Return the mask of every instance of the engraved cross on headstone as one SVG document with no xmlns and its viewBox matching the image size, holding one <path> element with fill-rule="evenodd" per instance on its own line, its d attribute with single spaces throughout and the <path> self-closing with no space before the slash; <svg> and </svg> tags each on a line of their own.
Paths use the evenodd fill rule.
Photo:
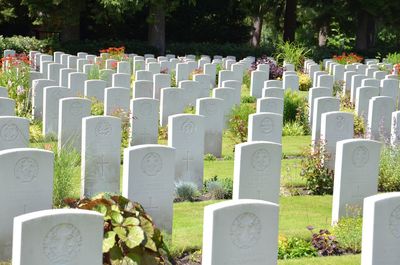
<svg viewBox="0 0 400 265">
<path fill-rule="evenodd" d="M 189 172 L 189 167 L 190 161 L 193 161 L 193 158 L 190 157 L 190 153 L 188 150 L 185 158 L 183 158 L 184 163 L 185 161 L 186 163 L 186 171 Z"/>
<path fill-rule="evenodd" d="M 146 208 L 146 210 L 154 209 L 158 209 L 158 207 L 153 205 L 152 202 L 152 197 L 149 197 L 148 204 L 145 208 Z"/>
<path fill-rule="evenodd" d="M 101 178 L 104 179 L 105 179 L 104 173 L 105 169 L 104 167 L 110 163 L 108 161 L 107 163 L 104 159 L 104 153 L 101 157 L 101 160 L 98 160 L 96 163 L 96 164 L 101 166 L 100 170 L 101 172 Z"/>
</svg>

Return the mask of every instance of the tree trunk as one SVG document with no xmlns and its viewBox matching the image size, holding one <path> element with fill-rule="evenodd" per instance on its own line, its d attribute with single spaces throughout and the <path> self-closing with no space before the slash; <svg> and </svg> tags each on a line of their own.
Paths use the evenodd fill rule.
<svg viewBox="0 0 400 265">
<path fill-rule="evenodd" d="M 297 20 L 297 16 L 296 10 L 297 4 L 297 0 L 286 0 L 285 14 L 284 17 L 284 25 L 283 40 L 286 41 L 292 42 L 295 40 L 295 36 Z"/>
<path fill-rule="evenodd" d="M 254 17 L 253 18 L 253 27 L 251 41 L 251 46 L 254 47 L 259 47 L 260 45 L 263 22 L 263 19 L 261 15 L 259 15 Z"/>
<path fill-rule="evenodd" d="M 328 30 L 328 28 L 326 24 L 325 24 L 321 26 L 319 30 L 319 35 L 318 39 L 319 47 L 325 47 L 327 42 Z"/>
<path fill-rule="evenodd" d="M 85 0 L 78 1 L 80 0 L 70 0 L 63 2 L 62 8 L 66 10 L 62 15 L 67 17 L 60 17 L 61 25 L 61 31 L 60 38 L 62 42 L 80 40 L 80 24 L 81 14 L 82 10 L 85 5 Z"/>
<path fill-rule="evenodd" d="M 165 39 L 165 1 L 154 3 L 153 1 L 150 6 L 148 21 L 149 25 L 148 26 L 148 41 L 150 45 L 156 47 L 160 54 L 163 55 L 165 54 L 165 46 L 166 48 Z"/>
<path fill-rule="evenodd" d="M 362 51 L 364 51 L 374 46 L 375 44 L 376 37 L 375 20 L 373 16 L 367 12 L 363 10 L 360 10 L 357 17 L 358 23 L 357 22 L 356 43 L 356 49 Z"/>
</svg>

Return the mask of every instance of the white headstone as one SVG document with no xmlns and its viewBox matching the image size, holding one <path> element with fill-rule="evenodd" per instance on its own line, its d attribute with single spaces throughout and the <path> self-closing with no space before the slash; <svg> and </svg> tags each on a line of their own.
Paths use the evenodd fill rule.
<svg viewBox="0 0 400 265">
<path fill-rule="evenodd" d="M 282 98 L 268 97 L 264 97 L 266 98 L 261 98 L 257 99 L 256 111 L 257 113 L 264 112 L 268 112 L 275 113 L 283 115 L 284 103 L 283 99 Z"/>
<path fill-rule="evenodd" d="M 129 88 L 130 90 L 131 84 L 131 76 L 130 74 L 118 73 L 114 73 L 112 76 L 112 87 L 122 87 Z"/>
<path fill-rule="evenodd" d="M 235 89 L 231 88 L 216 88 L 214 89 L 213 90 L 213 94 L 212 94 L 214 98 L 219 98 L 224 100 L 223 103 L 224 120 L 223 125 L 224 123 L 224 128 L 227 128 L 227 124 L 229 120 L 229 116 L 235 104 Z"/>
<path fill-rule="evenodd" d="M 336 151 L 335 171 L 333 197 L 332 214 L 332 224 L 337 223 L 341 217 L 356 215 L 359 209 L 363 207 L 363 199 L 376 194 L 378 190 L 378 181 L 379 163 L 381 144 L 375 141 L 360 139 L 350 139 L 337 142 Z"/>
<path fill-rule="evenodd" d="M 362 236 L 362 244 L 361 265 L 377 265 L 381 264 L 390 265 L 397 265 L 400 257 L 399 253 L 400 237 L 399 231 L 400 213 L 400 192 L 393 192 L 371 196 L 364 199 L 363 221 Z"/>
<path fill-rule="evenodd" d="M 130 135 L 130 145 L 153 144 L 158 144 L 158 128 L 159 106 L 159 101 L 151 98 L 138 98 L 131 100 L 130 105 L 131 114 L 130 115 L 130 122 L 131 126 Z"/>
<path fill-rule="evenodd" d="M 204 117 L 199 115 L 187 114 L 177 114 L 168 117 L 168 146 L 176 148 L 175 167 L 175 181 L 177 182 L 181 181 L 194 183 L 200 190 L 203 186 L 204 154 Z"/>
<path fill-rule="evenodd" d="M 104 102 L 104 98 L 106 86 L 106 81 L 100 80 L 86 80 L 85 83 L 85 89 L 84 94 L 87 98 L 96 100 L 100 102 Z"/>
<path fill-rule="evenodd" d="M 0 116 L 0 150 L 4 150 L 14 148 L 27 148 L 29 145 L 29 120 L 26 118 L 11 116 Z"/>
<path fill-rule="evenodd" d="M 110 88 L 106 88 L 105 92 L 104 107 L 104 114 L 107 115 L 112 116 L 116 115 L 118 116 L 123 115 L 128 115 L 129 111 L 130 92 L 130 88 L 114 87 L 108 87 Z"/>
<path fill-rule="evenodd" d="M 33 119 L 38 120 L 42 120 L 43 116 L 43 104 L 44 88 L 48 86 L 55 86 L 59 85 L 55 81 L 46 79 L 37 79 L 33 81 L 32 92 L 33 97 L 32 98 L 32 113 Z"/>
<path fill-rule="evenodd" d="M 257 98 L 261 98 L 262 94 L 262 90 L 265 82 L 269 79 L 268 73 L 263 71 L 253 71 L 251 74 L 250 93 L 250 95 Z"/>
<path fill-rule="evenodd" d="M 248 124 L 248 142 L 261 141 L 265 141 L 277 143 L 281 144 L 282 138 L 282 134 L 283 118 L 282 114 L 280 114 L 269 112 L 259 112 L 261 113 L 250 114 Z"/>
<path fill-rule="evenodd" d="M 58 149 L 60 150 L 64 148 L 68 149 L 72 148 L 79 152 L 81 151 L 82 139 L 82 119 L 91 115 L 91 101 L 87 99 L 71 97 L 69 98 L 60 99 L 59 104 L 59 113 L 58 136 Z"/>
<path fill-rule="evenodd" d="M 4 213 L 0 215 L 0 260 L 10 260 L 12 251 L 12 238 L 13 218 L 19 215 L 30 212 L 52 208 L 53 186 L 53 173 L 54 153 L 40 149 L 22 148 L 16 148 L 0 151 L 0 157 L 1 165 L 0 178 L 3 182 L 0 186 L 0 198 L 8 202 L 1 205 L 0 210 Z"/>
<path fill-rule="evenodd" d="M 259 200 L 235 200 L 217 203 L 212 205 L 206 206 L 204 212 L 202 263 L 204 265 L 219 265 L 223 264 L 236 265 L 256 265 L 277 264 L 278 246 L 278 222 L 279 206 L 273 203 Z"/>
<path fill-rule="evenodd" d="M 171 85 L 171 76 L 168 74 L 162 74 L 158 73 L 160 74 L 155 74 L 153 77 L 153 94 L 152 98 L 160 100 L 161 89 L 170 87 Z"/>
<path fill-rule="evenodd" d="M 175 114 L 183 113 L 184 109 L 185 109 L 184 98 L 184 93 L 183 89 L 179 88 L 163 88 L 162 90 L 161 88 L 160 105 L 160 125 L 165 127 L 168 123 L 168 117 Z"/>
<path fill-rule="evenodd" d="M 103 256 L 102 253 L 104 221 L 103 215 L 95 211 L 82 210 L 78 209 L 56 209 L 35 212 L 18 216 L 14 220 L 14 230 L 12 261 L 14 265 L 35 264 L 50 265 L 54 264 L 77 265 L 84 265 L 88 264 L 101 265 Z"/>
<path fill-rule="evenodd" d="M 369 139 L 376 140 L 383 140 L 387 142 L 390 139 L 391 123 L 392 114 L 395 110 L 395 104 L 394 100 L 390 97 L 380 96 L 372 97 L 369 102 L 367 133 Z"/>
<path fill-rule="evenodd" d="M 120 156 L 121 148 L 121 119 L 116 117 L 108 116 L 95 116 L 82 119 L 82 146 L 81 191 L 81 195 L 88 197 L 93 196 L 101 192 L 120 193 L 120 165 L 121 161 Z"/>
<path fill-rule="evenodd" d="M 145 211 L 151 215 L 156 225 L 171 234 L 172 230 L 174 192 L 175 164 L 175 155 L 176 149 L 160 145 L 146 145 L 137 146 L 124 149 L 124 156 L 123 195 L 133 201 L 138 202 L 143 206 Z"/>
<path fill-rule="evenodd" d="M 76 73 L 70 73 L 68 76 L 68 88 L 72 90 L 72 95 L 77 96 L 84 96 L 85 81 L 87 80 L 87 75 L 88 74 L 75 72 Z"/>
<path fill-rule="evenodd" d="M 337 111 L 339 111 L 340 105 L 340 101 L 338 98 L 332 97 L 320 97 L 315 99 L 314 100 L 313 107 L 312 128 L 312 143 L 313 147 L 315 147 L 319 145 L 321 138 L 320 140 L 321 119 L 321 115 L 326 112 Z"/>
<path fill-rule="evenodd" d="M 235 158 L 233 188 L 233 200 L 244 199 L 254 199 L 272 202 L 279 204 L 280 183 L 281 167 L 281 158 L 282 148 L 281 144 L 265 141 L 253 141 L 239 144 L 235 146 Z"/>
<path fill-rule="evenodd" d="M 224 117 L 223 108 L 223 100 L 218 98 L 212 98 L 209 97 L 205 98 L 201 98 L 196 100 L 196 114 L 204 116 L 204 129 L 205 133 L 204 138 L 204 154 L 211 154 L 219 158 L 222 154 L 222 145 L 223 121 L 223 115 Z"/>
<path fill-rule="evenodd" d="M 59 111 L 59 103 L 60 99 L 72 96 L 71 90 L 65 87 L 55 86 L 44 87 L 43 106 L 43 136 L 47 136 L 51 135 L 56 136 L 58 135 Z"/>
<path fill-rule="evenodd" d="M 330 169 L 334 170 L 335 166 L 336 147 L 336 143 L 341 140 L 352 139 L 354 135 L 354 115 L 351 113 L 339 111 L 335 111 L 331 112 L 326 112 L 321 115 L 321 134 L 320 138 L 325 146 L 325 150 L 328 154 L 328 156 L 325 160 L 326 165 Z"/>
</svg>

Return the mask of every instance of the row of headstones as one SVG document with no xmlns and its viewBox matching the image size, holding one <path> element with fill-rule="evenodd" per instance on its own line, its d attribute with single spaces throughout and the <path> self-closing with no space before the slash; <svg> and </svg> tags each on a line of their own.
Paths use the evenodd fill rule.
<svg viewBox="0 0 400 265">
<path fill-rule="evenodd" d="M 376 79 L 364 78 L 366 76 L 357 75 L 353 75 L 350 85 L 352 91 L 356 91 L 354 100 L 355 104 L 356 114 L 363 118 L 368 137 L 371 139 L 381 139 L 385 140 L 389 139 L 392 131 L 392 142 L 397 140 L 396 132 L 397 134 L 396 123 L 391 127 L 392 115 L 397 117 L 397 113 L 395 113 L 397 100 L 399 95 L 399 81 L 397 77 L 392 75 L 388 75 L 380 81 Z M 316 80 L 318 80 L 317 87 L 310 88 L 309 99 L 309 120 L 314 132 L 313 137 L 313 141 L 317 141 L 319 137 L 318 134 L 319 123 L 314 127 L 314 109 L 317 98 L 332 96 L 333 76 L 328 74 L 319 74 L 318 71 L 314 73 L 314 85 Z M 312 68 L 319 66 L 310 61 L 306 63 L 307 71 L 311 74 Z M 331 109 L 332 105 L 328 103 L 328 109 L 322 112 L 338 110 L 337 106 Z M 346 93 L 346 88 L 349 84 L 347 79 L 343 86 L 343 92 Z M 325 86 L 318 86 L 322 82 L 328 80 L 329 82 L 322 84 Z M 331 63 L 334 69 L 340 65 Z M 361 66 L 361 64 L 357 64 L 352 66 Z M 319 116 L 316 122 L 320 122 Z M 345 71 L 345 74 L 350 73 Z"/>
<path fill-rule="evenodd" d="M 201 145 L 201 140 L 193 142 L 193 138 L 202 139 L 201 133 L 203 120 L 201 116 L 188 114 L 170 116 L 172 126 L 169 147 L 158 145 L 141 145 L 125 149 L 124 154 L 123 189 L 121 194 L 134 201 L 140 202 L 155 221 L 158 226 L 164 230 L 171 232 L 172 228 L 174 181 L 185 179 L 202 186 L 202 178 L 196 178 L 202 174 L 203 154 L 194 153 L 193 148 Z M 0 177 L 3 181 L 0 192 L 4 198 L 8 198 L 13 203 L 5 204 L 0 208 L 5 214 L 0 217 L 1 225 L 0 234 L 1 258 L 6 258 L 10 256 L 12 218 L 24 213 L 52 208 L 53 172 L 53 163 L 54 156 L 52 152 L 37 149 L 21 148 L 0 151 L 1 170 Z M 89 192 L 119 192 L 119 144 L 116 140 L 115 131 L 120 130 L 120 121 L 113 117 L 94 117 L 85 119 L 87 133 L 83 141 L 87 141 L 88 152 L 82 155 L 82 191 L 85 195 Z M 236 146 L 235 164 L 234 199 L 251 198 L 268 200 L 278 203 L 279 193 L 281 145 L 269 142 L 252 142 Z M 89 151 L 96 154 L 90 156 Z"/>
<path fill-rule="evenodd" d="M 14 217 L 12 265 L 75 264 L 73 265 L 102 264 L 103 216 L 96 212 L 76 209 L 68 210 L 45 210 Z M 244 199 L 218 203 L 205 207 L 204 214 L 202 260 L 202 265 L 235 264 L 277 264 L 278 248 L 278 232 L 279 208 L 277 204 L 265 201 Z M 382 264 L 393 265 L 398 264 L 398 253 L 396 248 L 400 242 L 399 226 L 400 222 L 400 193 L 389 193 L 364 198 L 364 215 L 362 233 L 362 246 L 361 265 L 378 265 Z"/>
</svg>

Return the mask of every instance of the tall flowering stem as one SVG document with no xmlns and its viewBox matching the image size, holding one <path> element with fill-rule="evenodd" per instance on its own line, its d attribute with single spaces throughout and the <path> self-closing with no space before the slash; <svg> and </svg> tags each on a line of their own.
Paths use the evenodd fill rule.
<svg viewBox="0 0 400 265">
<path fill-rule="evenodd" d="M 21 117 L 30 117 L 31 115 L 30 111 L 31 107 L 31 103 L 30 98 L 31 94 L 30 79 L 30 62 L 28 56 L 23 53 L 21 54 L 17 54 L 13 56 L 8 56 L 1 59 L 0 82 L 0 86 L 6 87 L 8 91 L 9 98 L 14 99 L 16 103 L 16 114 Z"/>
</svg>

